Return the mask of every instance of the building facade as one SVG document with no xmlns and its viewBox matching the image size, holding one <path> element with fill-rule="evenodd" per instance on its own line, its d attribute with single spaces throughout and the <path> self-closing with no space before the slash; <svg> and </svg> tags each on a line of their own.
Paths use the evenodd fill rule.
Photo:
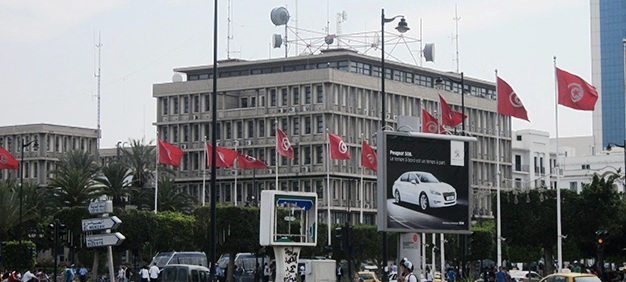
<svg viewBox="0 0 626 282">
<path fill-rule="evenodd" d="M 625 43 L 624 42 L 626 31 L 626 7 L 622 1 L 602 0 L 590 0 L 591 22 L 592 83 L 598 89 L 599 97 L 593 116 L 593 133 L 595 139 L 596 153 L 601 151 L 610 143 L 624 145 L 626 126 L 626 114 L 624 80 Z"/>
<path fill-rule="evenodd" d="M 46 124 L 28 124 L 22 125 L 6 126 L 0 127 L 0 147 L 7 149 L 21 164 L 23 178 L 24 182 L 46 186 L 51 173 L 56 167 L 56 165 L 63 153 L 74 150 L 82 150 L 95 155 L 97 143 L 98 133 L 97 129 L 82 128 L 69 126 Z M 10 170 L 0 170 L 0 180 L 5 180 L 11 178 L 19 179 L 19 172 Z M 28 146 L 21 146 L 35 140 L 37 140 Z M 23 148 L 23 163 L 21 160 Z"/>
<path fill-rule="evenodd" d="M 269 169 L 251 170 L 217 168 L 217 202 L 240 205 L 253 203 L 264 189 L 317 192 L 320 199 L 320 220 L 327 223 L 326 214 L 328 208 L 332 211 L 330 223 L 355 222 L 375 224 L 377 204 L 376 172 L 361 169 L 360 163 L 362 139 L 375 147 L 375 134 L 381 127 L 381 113 L 386 115 L 387 124 L 396 129 L 399 116 L 420 117 L 422 108 L 436 116 L 439 111 L 439 94 L 457 111 L 461 111 L 460 75 L 394 62 L 386 62 L 386 113 L 382 113 L 380 89 L 381 74 L 380 59 L 345 50 L 329 50 L 316 55 L 255 61 L 225 61 L 219 63 L 218 78 L 216 138 L 219 146 L 230 148 L 263 160 L 269 165 Z M 170 83 L 162 83 L 153 85 L 153 94 L 157 103 L 157 117 L 156 124 L 159 138 L 182 148 L 186 153 L 177 172 L 176 181 L 189 193 L 197 197 L 204 195 L 207 202 L 210 193 L 202 193 L 203 186 L 208 191 L 209 169 L 205 167 L 204 139 L 211 140 L 212 66 L 176 68 L 175 79 Z M 465 77 L 465 91 L 466 133 L 479 139 L 471 145 L 472 170 L 470 179 L 474 214 L 481 216 L 491 216 L 491 191 L 496 178 L 496 158 L 499 157 L 503 175 L 511 177 L 511 155 L 510 118 L 497 114 L 494 83 Z M 351 156 L 350 160 L 332 160 L 327 171 L 327 133 L 339 134 L 347 145 Z M 276 126 L 284 131 L 294 147 L 295 159 L 276 158 L 275 141 Z M 439 77 L 447 77 L 443 89 L 436 88 L 434 82 Z M 496 123 L 500 123 L 499 138 L 496 138 Z M 330 196 L 327 192 L 327 174 L 330 179 Z M 495 152 L 497 139 L 500 143 L 500 152 Z M 331 198 L 329 208 L 326 196 Z M 276 187 L 276 172 L 279 179 Z"/>
</svg>

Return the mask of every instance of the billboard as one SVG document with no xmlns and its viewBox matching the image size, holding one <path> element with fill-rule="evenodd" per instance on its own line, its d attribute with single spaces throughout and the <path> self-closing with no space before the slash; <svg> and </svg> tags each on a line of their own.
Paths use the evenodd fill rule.
<svg viewBox="0 0 626 282">
<path fill-rule="evenodd" d="M 382 231 L 439 233 L 469 233 L 471 228 L 470 219 L 470 190 L 469 179 L 470 165 L 469 142 L 477 141 L 474 137 L 455 136 L 438 134 L 378 131 L 378 229 Z"/>
</svg>

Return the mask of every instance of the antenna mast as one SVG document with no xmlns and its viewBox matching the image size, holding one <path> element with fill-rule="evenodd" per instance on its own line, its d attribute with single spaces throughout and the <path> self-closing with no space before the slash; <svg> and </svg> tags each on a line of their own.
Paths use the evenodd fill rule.
<svg viewBox="0 0 626 282">
<path fill-rule="evenodd" d="M 100 31 L 99 34 L 99 38 L 98 42 L 95 46 L 98 50 L 98 62 L 97 71 L 94 75 L 97 79 L 97 138 L 96 149 L 95 153 L 96 155 L 96 159 L 99 163 L 99 153 L 101 137 L 101 48 L 103 45 L 100 38 Z"/>
<path fill-rule="evenodd" d="M 227 15 L 227 49 L 226 51 L 227 55 L 227 59 L 230 59 L 230 42 L 233 38 L 233 36 L 231 33 L 231 26 L 232 22 L 231 18 L 232 14 L 231 4 L 231 0 L 228 0 L 228 5 L 227 10 L 228 8 Z"/>
<path fill-rule="evenodd" d="M 456 29 L 456 33 L 454 37 L 456 46 L 456 72 L 459 73 L 460 71 L 459 51 L 459 20 L 462 18 L 458 17 L 457 5 L 455 5 L 455 16 L 453 19 L 456 23 L 455 22 Z"/>
</svg>

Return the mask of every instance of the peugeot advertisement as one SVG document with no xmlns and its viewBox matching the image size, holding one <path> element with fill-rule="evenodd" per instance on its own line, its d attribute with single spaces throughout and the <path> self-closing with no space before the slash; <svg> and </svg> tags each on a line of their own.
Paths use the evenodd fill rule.
<svg viewBox="0 0 626 282">
<path fill-rule="evenodd" d="M 470 137 L 423 133 L 391 132 L 384 131 L 378 133 L 378 154 L 379 158 L 378 167 L 378 224 L 378 229 L 382 231 L 408 232 L 445 233 L 470 233 L 470 190 L 469 179 L 470 163 L 469 144 L 477 139 Z"/>
</svg>

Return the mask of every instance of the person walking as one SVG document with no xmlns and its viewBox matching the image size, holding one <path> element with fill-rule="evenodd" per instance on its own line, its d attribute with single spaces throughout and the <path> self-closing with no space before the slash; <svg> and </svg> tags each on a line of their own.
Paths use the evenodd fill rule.
<svg viewBox="0 0 626 282">
<path fill-rule="evenodd" d="M 401 282 L 419 282 L 415 274 L 413 274 L 414 267 L 412 263 L 408 260 L 406 259 L 401 263 L 400 267 L 401 275 L 398 276 L 398 281 Z"/>
<path fill-rule="evenodd" d="M 149 274 L 149 269 L 147 265 L 144 265 L 140 270 L 138 274 L 140 275 L 141 282 L 149 282 L 150 277 Z"/>
<path fill-rule="evenodd" d="M 503 270 L 503 268 L 501 265 L 498 269 L 498 271 L 496 273 L 496 282 L 506 282 L 506 276 Z"/>
<path fill-rule="evenodd" d="M 154 264 L 149 268 L 149 272 L 150 282 L 157 282 L 160 270 L 159 269 L 156 265 L 156 263 L 152 263 Z"/>
<path fill-rule="evenodd" d="M 72 282 L 74 279 L 74 270 L 73 272 L 72 266 L 70 262 L 66 262 L 66 267 L 63 273 L 64 281 L 67 282 Z"/>
<path fill-rule="evenodd" d="M 271 270 L 267 262 L 266 262 L 264 266 L 263 275 L 263 282 L 269 282 L 269 281 L 271 274 Z"/>
<path fill-rule="evenodd" d="M 429 267 L 426 267 L 425 272 L 425 277 L 427 282 L 432 282 L 434 281 L 434 277 Z"/>
<path fill-rule="evenodd" d="M 448 281 L 449 282 L 454 282 L 456 277 L 455 271 L 454 268 L 449 268 L 447 275 Z"/>
<path fill-rule="evenodd" d="M 87 275 L 88 271 L 86 267 L 81 263 L 80 265 L 79 274 L 79 278 L 80 282 L 86 282 L 87 280 Z"/>
<path fill-rule="evenodd" d="M 299 271 L 300 281 L 303 282 L 305 281 L 306 271 L 304 270 L 306 270 L 304 265 L 302 265 L 299 267 Z"/>
</svg>

